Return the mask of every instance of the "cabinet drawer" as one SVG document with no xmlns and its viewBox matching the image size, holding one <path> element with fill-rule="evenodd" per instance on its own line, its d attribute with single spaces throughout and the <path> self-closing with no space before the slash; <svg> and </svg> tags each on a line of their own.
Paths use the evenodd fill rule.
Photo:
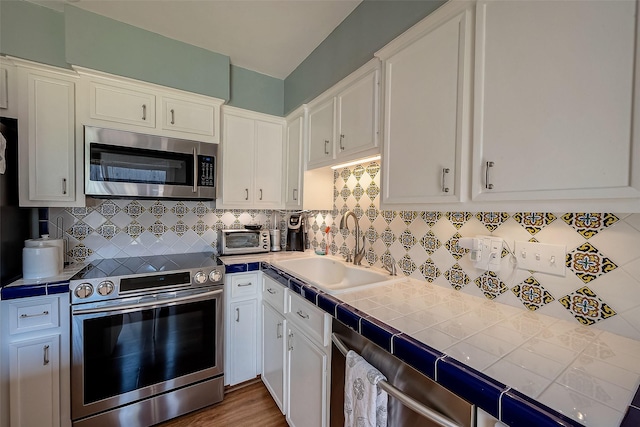
<svg viewBox="0 0 640 427">
<path fill-rule="evenodd" d="M 280 313 L 283 314 L 285 313 L 285 305 L 286 291 L 285 287 L 278 283 L 272 280 L 265 276 L 263 280 L 263 288 L 262 293 L 263 301 L 268 303 Z"/>
<path fill-rule="evenodd" d="M 239 297 L 249 297 L 257 295 L 258 287 L 258 275 L 255 273 L 250 273 L 248 274 L 240 274 L 231 276 L 230 287 L 231 285 L 231 298 L 235 299 Z"/>
<path fill-rule="evenodd" d="M 59 326 L 59 298 L 35 298 L 24 301 L 12 302 L 9 306 L 10 335 L 51 328 L 55 328 Z"/>
<path fill-rule="evenodd" d="M 287 317 L 303 331 L 312 340 L 317 344 L 321 346 L 325 346 L 329 345 L 330 321 L 330 316 L 302 298 L 291 293 L 287 293 L 288 304 Z"/>
</svg>

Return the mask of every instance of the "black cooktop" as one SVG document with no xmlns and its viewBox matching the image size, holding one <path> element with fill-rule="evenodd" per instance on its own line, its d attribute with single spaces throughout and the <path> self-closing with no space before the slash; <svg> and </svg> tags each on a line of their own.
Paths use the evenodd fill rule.
<svg viewBox="0 0 640 427">
<path fill-rule="evenodd" d="M 202 252 L 204 253 L 193 253 L 147 256 L 103 259 L 95 260 L 74 275 L 71 280 L 95 279 L 120 276 L 124 276 L 141 275 L 153 273 L 177 271 L 202 267 L 204 268 L 222 265 L 222 261 L 213 253 Z"/>
</svg>

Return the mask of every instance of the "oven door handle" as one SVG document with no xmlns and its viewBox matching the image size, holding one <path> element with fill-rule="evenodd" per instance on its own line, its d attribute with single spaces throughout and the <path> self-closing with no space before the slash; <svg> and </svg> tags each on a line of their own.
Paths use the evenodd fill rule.
<svg viewBox="0 0 640 427">
<path fill-rule="evenodd" d="M 218 289 L 218 290 L 201 293 L 165 300 L 159 300 L 129 304 L 117 305 L 106 307 L 83 309 L 77 309 L 72 311 L 72 315 L 92 314 L 144 308 L 145 307 L 154 307 L 169 306 L 179 302 L 184 302 L 192 300 L 202 300 L 215 295 L 223 293 L 223 289 Z"/>
</svg>

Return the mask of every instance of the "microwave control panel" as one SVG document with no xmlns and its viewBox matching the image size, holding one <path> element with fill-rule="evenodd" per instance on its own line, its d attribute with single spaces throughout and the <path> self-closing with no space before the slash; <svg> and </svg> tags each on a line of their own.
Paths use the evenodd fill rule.
<svg viewBox="0 0 640 427">
<path fill-rule="evenodd" d="M 199 155 L 198 158 L 198 186 L 205 187 L 215 187 L 215 157 L 211 156 Z"/>
</svg>

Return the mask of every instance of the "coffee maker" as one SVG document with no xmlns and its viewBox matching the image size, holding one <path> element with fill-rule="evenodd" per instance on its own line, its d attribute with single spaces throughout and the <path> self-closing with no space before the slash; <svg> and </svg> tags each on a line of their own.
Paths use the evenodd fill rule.
<svg viewBox="0 0 640 427">
<path fill-rule="evenodd" d="M 288 221 L 287 232 L 286 251 L 304 251 L 306 243 L 306 220 L 304 214 L 291 214 Z"/>
</svg>

